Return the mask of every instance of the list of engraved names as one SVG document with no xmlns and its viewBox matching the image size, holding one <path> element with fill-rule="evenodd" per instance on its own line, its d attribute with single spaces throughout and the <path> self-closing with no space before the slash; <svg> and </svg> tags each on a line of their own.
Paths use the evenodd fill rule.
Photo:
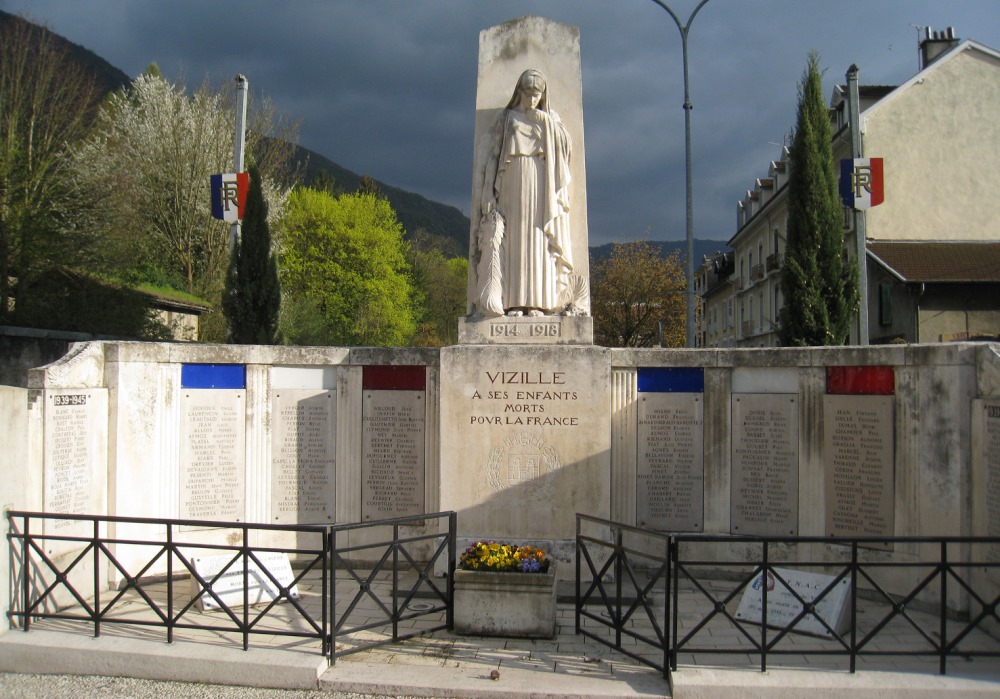
<svg viewBox="0 0 1000 699">
<path fill-rule="evenodd" d="M 424 512 L 424 483 L 425 396 L 423 391 L 377 390 L 364 392 L 363 400 L 362 516 L 363 520 L 381 519 L 419 514 Z"/>
<path fill-rule="evenodd" d="M 984 437 L 985 453 L 986 491 L 985 496 L 986 530 L 985 535 L 991 537 L 1000 537 L 1000 403 L 987 403 L 984 407 L 985 414 Z M 988 557 L 992 561 L 1000 561 L 1000 544 L 994 544 L 989 547 Z"/>
<path fill-rule="evenodd" d="M 700 394 L 686 393 L 647 393 L 640 396 L 638 407 L 636 502 L 637 525 L 666 531 L 701 531 L 703 526 L 703 402 Z"/>
<path fill-rule="evenodd" d="M 226 521 L 243 521 L 245 506 L 244 482 L 245 420 L 245 391 L 207 389 L 190 391 L 183 394 L 181 403 L 182 415 L 182 455 L 180 473 L 180 517 L 184 519 L 212 519 Z"/>
<path fill-rule="evenodd" d="M 782 535 L 796 534 L 798 526 L 798 422 L 797 396 L 785 394 L 740 394 L 733 397 L 732 494 L 732 531 L 739 534 Z"/>
<path fill-rule="evenodd" d="M 49 512 L 81 514 L 91 511 L 89 507 L 93 485 L 92 474 L 94 455 L 90 453 L 92 440 L 88 432 L 88 417 L 92 396 L 85 393 L 50 393 L 47 397 L 45 421 L 45 509 Z M 57 529 L 72 525 L 67 521 L 59 521 L 53 526 Z"/>
<path fill-rule="evenodd" d="M 824 398 L 824 462 L 826 466 L 826 533 L 835 536 L 867 536 L 892 535 L 894 521 L 892 410 L 892 396 L 851 396 L 831 395 Z"/>
<path fill-rule="evenodd" d="M 272 434 L 271 503 L 272 519 L 279 523 L 320 523 L 333 520 L 333 487 L 335 452 L 335 390 L 276 390 L 272 400 L 273 429 Z"/>
</svg>

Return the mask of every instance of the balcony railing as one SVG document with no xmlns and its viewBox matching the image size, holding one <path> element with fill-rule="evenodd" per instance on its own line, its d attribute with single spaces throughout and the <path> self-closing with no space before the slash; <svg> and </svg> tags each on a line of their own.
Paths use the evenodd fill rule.
<svg viewBox="0 0 1000 699">
<path fill-rule="evenodd" d="M 771 272 L 777 270 L 781 268 L 782 260 L 782 256 L 778 253 L 773 253 L 766 258 L 766 271 Z"/>
<path fill-rule="evenodd" d="M 764 278 L 764 264 L 757 264 L 751 268 L 750 277 L 752 282 L 758 281 Z"/>
</svg>

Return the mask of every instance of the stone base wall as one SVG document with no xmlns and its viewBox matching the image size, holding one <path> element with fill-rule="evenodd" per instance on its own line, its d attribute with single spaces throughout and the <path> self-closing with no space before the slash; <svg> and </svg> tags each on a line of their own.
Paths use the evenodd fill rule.
<svg viewBox="0 0 1000 699">
<path fill-rule="evenodd" d="M 30 373 L 30 390 L 11 398 L 34 446 L 9 470 L 25 486 L 5 503 L 15 508 L 67 507 L 123 516 L 289 523 L 355 522 L 455 509 L 462 539 L 489 538 L 546 542 L 571 572 L 574 514 L 581 512 L 663 531 L 785 536 L 1000 536 L 1000 436 L 1000 345 L 974 343 L 854 348 L 711 350 L 608 349 L 591 346 L 462 345 L 439 349 L 310 348 L 95 342 L 75 346 L 64 359 Z"/>
</svg>

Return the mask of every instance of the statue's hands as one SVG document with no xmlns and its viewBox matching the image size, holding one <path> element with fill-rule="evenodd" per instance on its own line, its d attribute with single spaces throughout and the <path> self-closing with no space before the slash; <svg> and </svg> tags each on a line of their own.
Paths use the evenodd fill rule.
<svg viewBox="0 0 1000 699">
<path fill-rule="evenodd" d="M 491 212 L 497 208 L 497 204 L 496 197 L 488 195 L 482 198 L 481 209 L 481 214 L 483 217 L 488 216 Z"/>
</svg>

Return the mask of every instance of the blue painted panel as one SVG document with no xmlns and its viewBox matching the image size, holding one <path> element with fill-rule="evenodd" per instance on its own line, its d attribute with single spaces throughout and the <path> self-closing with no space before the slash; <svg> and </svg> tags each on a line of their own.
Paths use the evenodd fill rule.
<svg viewBox="0 0 1000 699">
<path fill-rule="evenodd" d="M 181 388 L 196 389 L 245 389 L 245 365 L 239 364 L 183 364 L 181 374 Z"/>
<path fill-rule="evenodd" d="M 673 392 L 704 393 L 704 368 L 681 367 L 681 368 L 641 368 L 637 369 L 638 392 Z"/>
</svg>

